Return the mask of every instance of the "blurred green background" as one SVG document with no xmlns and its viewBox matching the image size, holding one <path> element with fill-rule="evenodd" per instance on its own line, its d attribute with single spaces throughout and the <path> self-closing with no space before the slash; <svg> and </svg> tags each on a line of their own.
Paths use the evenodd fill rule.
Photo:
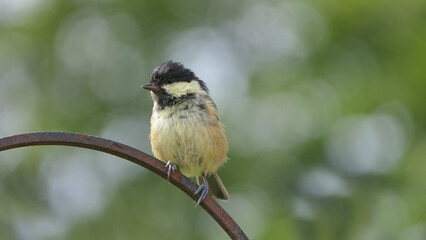
<svg viewBox="0 0 426 240">
<path fill-rule="evenodd" d="M 152 103 L 148 92 L 140 89 L 140 85 L 148 82 L 152 69 L 169 59 L 182 62 L 206 82 L 217 105 L 230 143 L 229 161 L 219 172 L 231 196 L 230 202 L 220 202 L 251 239 L 362 240 L 385 239 L 426 240 L 426 2 L 422 0 L 390 1 L 338 1 L 334 0 L 304 1 L 253 0 L 219 1 L 186 0 L 180 1 L 54 0 L 0 0 L 0 137 L 26 132 L 47 131 L 77 132 L 109 138 L 151 153 L 148 135 Z M 54 146 L 10 150 L 0 153 L 0 239 L 42 240 L 41 239 L 225 239 L 226 235 L 214 221 L 185 194 L 152 173 L 125 160 L 89 150 Z"/>
</svg>

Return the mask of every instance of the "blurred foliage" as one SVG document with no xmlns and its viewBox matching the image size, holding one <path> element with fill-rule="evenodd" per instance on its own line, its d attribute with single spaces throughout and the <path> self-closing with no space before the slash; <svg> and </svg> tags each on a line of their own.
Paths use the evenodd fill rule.
<svg viewBox="0 0 426 240">
<path fill-rule="evenodd" d="M 426 3 L 420 0 L 394 1 L 250 1 L 163 1 L 74 0 L 70 1 L 36 0 L 0 0 L 0 136 L 39 131 L 62 131 L 86 133 L 116 140 L 150 153 L 149 124 L 152 102 L 148 93 L 138 87 L 147 82 L 154 67 L 169 59 L 182 62 L 206 82 L 217 105 L 230 143 L 229 162 L 219 171 L 231 195 L 231 201 L 220 204 L 229 212 L 251 239 L 400 239 L 409 240 L 426 239 L 426 93 Z M 0 239 L 226 239 L 226 234 L 206 213 L 181 192 L 153 174 L 131 163 L 93 151 L 63 147 L 35 147 L 0 152 Z"/>
</svg>

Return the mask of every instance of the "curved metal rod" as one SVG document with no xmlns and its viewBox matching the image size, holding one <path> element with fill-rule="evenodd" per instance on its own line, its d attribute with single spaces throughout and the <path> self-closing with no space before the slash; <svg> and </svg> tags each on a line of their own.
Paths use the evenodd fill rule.
<svg viewBox="0 0 426 240">
<path fill-rule="evenodd" d="M 126 145 L 117 142 L 102 138 L 83 134 L 63 132 L 36 132 L 16 135 L 0 138 L 0 152 L 10 149 L 28 146 L 45 145 L 56 145 L 71 146 L 91 149 L 111 154 L 123 158 L 139 165 L 155 173 L 165 179 L 167 178 L 167 169 L 163 162 L 141 151 Z M 207 196 L 200 206 L 206 210 L 211 216 L 225 231 L 232 239 L 249 239 L 237 224 L 222 207 L 215 202 L 210 196 Z M 192 196 L 198 186 L 193 182 L 178 171 L 174 171 L 170 176 L 169 181 L 184 192 L 193 199 L 197 200 L 199 196 Z"/>
</svg>

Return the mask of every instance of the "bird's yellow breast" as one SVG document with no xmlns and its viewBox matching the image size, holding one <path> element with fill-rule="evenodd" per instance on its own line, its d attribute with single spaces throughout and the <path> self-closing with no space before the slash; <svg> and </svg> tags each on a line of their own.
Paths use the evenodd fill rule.
<svg viewBox="0 0 426 240">
<path fill-rule="evenodd" d="M 209 175 L 214 172 L 227 160 L 228 143 L 224 133 L 223 127 L 215 115 L 210 114 L 212 109 L 205 111 L 189 107 L 183 109 L 176 106 L 172 106 L 159 110 L 154 109 L 151 120 L 151 134 L 150 134 L 152 149 L 155 157 L 165 162 L 170 160 L 176 164 L 181 172 L 187 176 L 199 176 L 203 174 Z M 207 108 L 214 107 L 209 105 Z"/>
</svg>

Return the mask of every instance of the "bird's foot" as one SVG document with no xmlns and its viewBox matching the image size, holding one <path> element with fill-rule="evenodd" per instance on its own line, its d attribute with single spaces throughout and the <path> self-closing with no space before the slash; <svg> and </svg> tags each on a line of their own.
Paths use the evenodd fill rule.
<svg viewBox="0 0 426 240">
<path fill-rule="evenodd" d="M 193 195 L 195 195 L 201 192 L 200 196 L 195 207 L 196 207 L 204 200 L 208 193 L 209 186 L 207 181 L 204 175 L 201 177 L 203 178 L 203 182 L 197 189 Z"/>
<path fill-rule="evenodd" d="M 172 172 L 176 170 L 177 167 L 176 164 L 170 161 L 168 161 L 165 166 L 168 167 L 167 174 L 167 181 L 169 181 L 169 177 Z"/>
</svg>

